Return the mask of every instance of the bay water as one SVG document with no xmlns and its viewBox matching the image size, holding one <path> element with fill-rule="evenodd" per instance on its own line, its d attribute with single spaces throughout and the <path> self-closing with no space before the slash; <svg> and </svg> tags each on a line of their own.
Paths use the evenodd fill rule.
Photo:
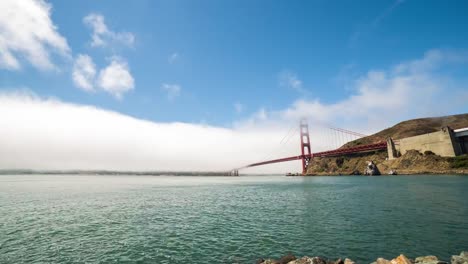
<svg viewBox="0 0 468 264">
<path fill-rule="evenodd" d="M 380 257 L 390 259 L 402 253 L 410 257 L 432 254 L 448 261 L 451 255 L 468 249 L 468 176 L 366 176 L 325 177 L 242 176 L 232 177 L 133 176 L 65 175 L 1 175 L 0 180 L 0 263 L 254 263 L 259 258 L 276 258 L 289 253 L 297 255 L 324 256 L 329 258 L 348 257 L 360 263 L 369 263 Z"/>
</svg>

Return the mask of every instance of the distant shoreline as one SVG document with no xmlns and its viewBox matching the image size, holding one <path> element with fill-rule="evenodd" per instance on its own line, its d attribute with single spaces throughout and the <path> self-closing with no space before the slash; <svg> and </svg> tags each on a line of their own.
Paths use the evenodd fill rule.
<svg viewBox="0 0 468 264">
<path fill-rule="evenodd" d="M 207 172 L 200 171 L 188 172 L 160 171 L 119 171 L 97 170 L 38 170 L 0 170 L 0 175 L 34 175 L 32 174 L 41 175 L 124 175 L 147 176 L 229 176 L 227 172 L 215 172 L 211 171 Z"/>
<path fill-rule="evenodd" d="M 127 175 L 136 176 L 185 176 L 208 177 L 240 177 L 238 176 L 233 176 L 216 172 L 156 172 L 150 171 L 146 172 L 124 171 L 84 171 L 80 170 L 62 171 L 50 170 L 52 171 L 20 170 L 0 170 L 0 176 L 5 175 L 74 175 L 78 176 L 80 175 L 87 176 L 85 175 L 110 176 L 123 176 Z M 368 176 L 366 177 L 397 176 L 416 176 L 420 175 L 449 176 L 468 176 L 468 170 L 464 170 L 460 171 L 429 172 L 409 172 L 403 171 L 396 175 L 392 175 L 384 174 L 372 176 Z M 295 177 L 293 178 L 302 177 L 333 177 L 337 176 L 341 177 L 356 176 L 367 176 L 365 175 L 357 175 L 333 173 L 308 174 L 304 175 L 299 174 L 295 175 L 287 175 L 279 173 L 273 173 L 271 174 L 242 174 L 239 176 L 274 176 Z"/>
</svg>

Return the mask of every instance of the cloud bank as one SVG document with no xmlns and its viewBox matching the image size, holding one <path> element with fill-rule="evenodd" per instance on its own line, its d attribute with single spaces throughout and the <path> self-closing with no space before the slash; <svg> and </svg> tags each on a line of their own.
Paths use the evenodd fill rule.
<svg viewBox="0 0 468 264">
<path fill-rule="evenodd" d="M 0 116 L 5 117 L 0 120 L 0 168 L 69 169 L 150 170 L 226 170 L 244 165 L 262 158 L 265 152 L 273 150 L 270 143 L 280 136 L 277 132 L 265 133 L 261 130 L 232 129 L 194 124 L 178 123 L 157 123 L 138 119 L 117 113 L 93 107 L 65 103 L 55 99 L 47 99 L 24 93 L 0 94 Z M 255 148 L 262 149 L 259 153 Z"/>
<path fill-rule="evenodd" d="M 300 154 L 297 120 L 304 116 L 309 118 L 312 152 L 325 150 L 334 146 L 322 124 L 327 123 L 366 134 L 372 133 L 405 119 L 467 112 L 468 90 L 466 79 L 448 69 L 455 67 L 461 72 L 466 71 L 468 60 L 467 53 L 436 50 L 430 50 L 420 59 L 404 62 L 384 70 L 372 70 L 352 82 L 353 94 L 333 103 L 324 103 L 317 99 L 295 101 L 289 108 L 270 111 L 261 109 L 246 119 L 234 121 L 232 126 L 224 127 L 184 123 L 161 123 L 148 121 L 93 107 L 73 104 L 23 93 L 0 93 L 0 158 L 0 168 L 9 169 L 29 168 L 34 169 L 97 169 L 142 171 L 147 170 L 226 170 L 255 162 Z M 299 162 L 289 162 L 259 168 L 256 172 L 276 172 L 299 171 Z"/>
</svg>

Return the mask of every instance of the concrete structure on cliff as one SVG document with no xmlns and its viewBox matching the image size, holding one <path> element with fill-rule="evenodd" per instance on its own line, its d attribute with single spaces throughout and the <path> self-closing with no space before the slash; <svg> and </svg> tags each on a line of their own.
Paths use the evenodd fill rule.
<svg viewBox="0 0 468 264">
<path fill-rule="evenodd" d="M 449 127 L 443 127 L 440 131 L 396 140 L 389 138 L 387 140 L 388 159 L 393 159 L 405 154 L 408 150 L 416 150 L 422 153 L 426 151 L 430 151 L 437 155 L 445 157 L 452 157 L 464 154 L 467 154 L 468 148 L 468 128 L 453 130 Z"/>
</svg>

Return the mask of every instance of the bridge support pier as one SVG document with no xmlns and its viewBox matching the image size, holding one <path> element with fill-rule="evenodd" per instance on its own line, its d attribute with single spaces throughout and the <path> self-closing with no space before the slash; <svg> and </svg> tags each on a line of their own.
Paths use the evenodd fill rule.
<svg viewBox="0 0 468 264">
<path fill-rule="evenodd" d="M 300 122 L 300 130 L 301 144 L 302 164 L 302 173 L 304 176 L 307 172 L 307 168 L 309 163 L 311 159 L 311 155 L 310 140 L 307 119 L 303 118 Z"/>
</svg>

